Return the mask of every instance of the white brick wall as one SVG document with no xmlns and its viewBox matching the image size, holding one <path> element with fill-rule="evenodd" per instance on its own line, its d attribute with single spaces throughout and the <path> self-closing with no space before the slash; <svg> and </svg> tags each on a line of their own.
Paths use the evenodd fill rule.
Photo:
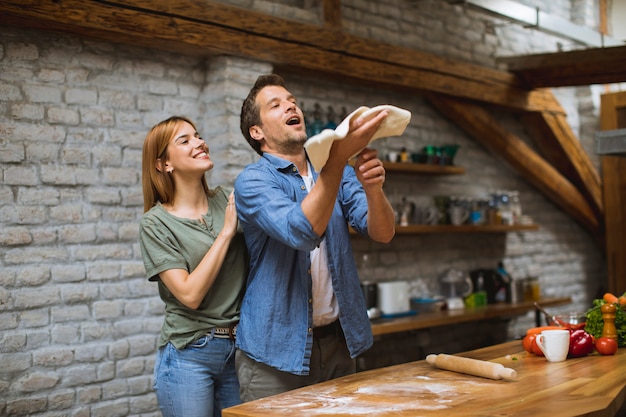
<svg viewBox="0 0 626 417">
<path fill-rule="evenodd" d="M 272 64 L 226 57 L 205 60 L 48 33 L 0 27 L 0 415 L 53 416 L 159 415 L 151 386 L 153 359 L 163 308 L 154 284 L 146 281 L 137 241 L 137 225 L 142 212 L 141 179 L 141 145 L 150 126 L 175 113 L 192 117 L 209 144 L 215 168 L 208 176 L 210 185 L 232 185 L 240 169 L 257 158 L 239 132 L 240 103 L 258 74 L 272 72 Z M 501 258 L 515 276 L 524 276 L 529 266 L 540 268 L 544 295 L 570 295 L 576 303 L 569 308 L 584 309 L 600 282 L 606 278 L 602 256 L 586 232 L 505 165 L 436 112 L 423 98 L 288 73 L 283 76 L 308 111 L 314 103 L 340 110 L 389 103 L 411 110 L 412 121 L 403 137 L 383 139 L 375 144 L 382 151 L 404 147 L 416 151 L 426 144 L 457 143 L 461 146 L 456 162 L 468 171 L 465 176 L 435 177 L 388 175 L 386 190 L 395 203 L 403 196 L 423 202 L 438 194 L 477 195 L 500 188 L 520 190 L 523 209 L 542 227 L 538 232 L 501 234 L 399 236 L 388 246 L 354 238 L 355 257 L 371 252 L 377 280 L 407 279 L 415 293 L 424 289 L 436 291 L 436 277 L 449 265 L 466 270 L 493 266 Z M 514 26 L 496 26 L 495 34 L 486 32 L 484 21 L 493 19 L 441 1 L 358 1 L 342 1 L 343 28 L 353 34 L 492 66 L 495 56 L 532 51 L 559 40 Z M 585 148 L 590 149 L 598 115 L 588 88 L 558 93 Z M 315 13 L 257 1 L 252 6 L 273 14 L 314 22 Z M 532 314 L 514 321 L 508 330 L 510 338 L 533 323 Z M 497 116 L 522 136 L 523 128 L 513 116 L 503 113 Z M 454 342 L 468 332 L 452 332 L 443 349 L 452 350 L 466 345 Z M 437 329 L 421 334 L 418 347 L 426 352 Z M 551 3 L 555 13 L 570 14 L 569 1 Z"/>
</svg>

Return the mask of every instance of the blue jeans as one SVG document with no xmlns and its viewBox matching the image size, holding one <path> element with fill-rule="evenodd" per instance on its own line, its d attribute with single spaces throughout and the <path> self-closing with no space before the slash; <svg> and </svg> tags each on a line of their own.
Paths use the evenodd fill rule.
<svg viewBox="0 0 626 417">
<path fill-rule="evenodd" d="M 170 343 L 158 350 L 155 364 L 154 377 L 154 388 L 163 417 L 221 417 L 221 409 L 240 404 L 239 387 L 234 361 L 235 343 L 229 339 L 223 338 L 217 338 L 207 335 L 198 339 L 179 351 Z"/>
</svg>

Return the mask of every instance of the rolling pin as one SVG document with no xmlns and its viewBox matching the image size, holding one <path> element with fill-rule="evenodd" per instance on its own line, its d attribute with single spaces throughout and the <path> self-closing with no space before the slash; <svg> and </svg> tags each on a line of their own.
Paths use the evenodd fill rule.
<svg viewBox="0 0 626 417">
<path fill-rule="evenodd" d="M 474 359 L 443 354 L 431 354 L 426 357 L 426 361 L 430 364 L 442 369 L 493 379 L 498 379 L 513 380 L 517 378 L 517 373 L 514 369 L 506 368 L 501 364 Z"/>
</svg>

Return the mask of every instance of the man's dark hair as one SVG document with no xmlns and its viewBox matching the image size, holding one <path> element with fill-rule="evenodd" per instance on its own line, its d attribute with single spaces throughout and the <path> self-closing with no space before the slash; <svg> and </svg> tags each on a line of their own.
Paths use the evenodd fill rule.
<svg viewBox="0 0 626 417">
<path fill-rule="evenodd" d="M 256 98 L 261 89 L 268 86 L 276 86 L 285 87 L 285 82 L 283 78 L 276 74 L 268 74 L 259 76 L 242 105 L 240 117 L 240 128 L 242 133 L 250 145 L 259 155 L 263 154 L 260 148 L 261 146 L 260 142 L 252 138 L 249 131 L 251 126 L 257 125 L 261 125 L 260 114 L 260 110 L 256 105 Z"/>
</svg>

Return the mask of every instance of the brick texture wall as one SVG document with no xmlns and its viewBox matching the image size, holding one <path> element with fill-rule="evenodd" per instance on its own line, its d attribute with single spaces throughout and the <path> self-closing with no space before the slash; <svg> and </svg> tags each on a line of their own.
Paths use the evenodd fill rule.
<svg viewBox="0 0 626 417">
<path fill-rule="evenodd" d="M 154 284 L 146 281 L 137 241 L 138 221 L 142 213 L 140 166 L 142 141 L 150 126 L 175 113 L 194 119 L 210 146 L 215 168 L 208 176 L 210 185 L 231 185 L 241 168 L 257 158 L 239 132 L 239 108 L 257 75 L 273 71 L 270 63 L 223 57 L 206 60 L 50 33 L 4 27 L 0 31 L 0 416 L 159 416 L 151 386 L 154 352 L 164 310 Z M 427 144 L 458 143 L 460 148 L 456 163 L 466 168 L 466 175 L 450 177 L 387 176 L 386 191 L 394 204 L 404 196 L 416 202 L 429 201 L 438 194 L 474 196 L 498 189 L 519 189 L 523 208 L 541 227 L 537 232 L 503 234 L 399 236 L 386 246 L 355 237 L 353 244 L 357 259 L 367 252 L 373 260 L 372 278 L 378 281 L 400 279 L 410 281 L 413 295 L 437 291 L 436 277 L 449 266 L 464 270 L 493 266 L 501 259 L 513 275 L 524 276 L 530 267 L 538 269 L 544 295 L 573 297 L 574 304 L 566 309 L 584 309 L 606 277 L 602 256 L 585 231 L 514 172 L 435 111 L 422 97 L 285 73 L 289 85 L 308 111 L 316 104 L 350 111 L 361 105 L 393 104 L 411 110 L 412 121 L 403 137 L 382 139 L 376 143 L 381 153 L 402 148 L 417 150 Z M 363 36 L 486 65 L 495 65 L 495 56 L 539 50 L 559 40 L 511 25 L 485 25 L 492 18 L 443 1 L 343 1 L 344 30 Z M 515 337 L 534 321 L 532 314 L 510 321 L 428 330 L 379 340 L 372 353 L 359 361 L 364 368 L 423 358 L 428 351 L 452 352 Z M 592 89 L 580 88 L 557 91 L 584 146 L 591 151 L 597 120 Z M 298 10 L 283 4 L 255 1 L 250 7 L 304 21 L 314 21 L 314 9 Z M 523 136 L 523 127 L 515 117 L 503 112 L 498 118 Z M 554 13 L 570 13 L 568 2 L 554 2 Z"/>
</svg>

